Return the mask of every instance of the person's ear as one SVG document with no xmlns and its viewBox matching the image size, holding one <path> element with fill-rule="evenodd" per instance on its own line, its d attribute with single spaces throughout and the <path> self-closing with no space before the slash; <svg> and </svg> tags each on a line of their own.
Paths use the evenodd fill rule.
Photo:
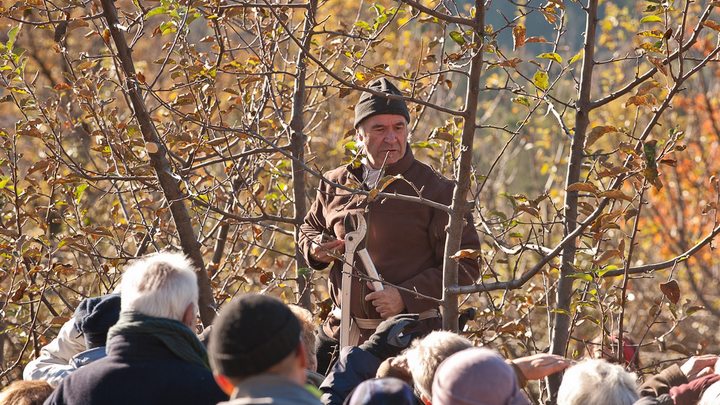
<svg viewBox="0 0 720 405">
<path fill-rule="evenodd" d="M 194 330 L 196 323 L 196 312 L 194 303 L 190 303 L 186 309 L 183 314 L 182 323 L 189 327 L 192 330 Z"/>
<path fill-rule="evenodd" d="M 308 364 L 307 355 L 307 351 L 302 341 L 300 341 L 296 350 L 299 362 L 302 369 L 307 369 Z"/>
<path fill-rule="evenodd" d="M 224 392 L 229 396 L 231 396 L 235 388 L 234 384 L 225 376 L 221 374 L 214 374 L 214 378 L 217 384 L 223 392 Z"/>
</svg>

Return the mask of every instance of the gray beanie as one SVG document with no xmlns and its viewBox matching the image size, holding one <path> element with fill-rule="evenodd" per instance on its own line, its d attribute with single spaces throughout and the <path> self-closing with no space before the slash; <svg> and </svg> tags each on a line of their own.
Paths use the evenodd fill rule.
<svg viewBox="0 0 720 405">
<path fill-rule="evenodd" d="M 410 117 L 408 107 L 404 100 L 392 99 L 376 95 L 368 92 L 364 92 L 355 106 L 355 115 L 354 126 L 356 129 L 363 120 L 372 116 L 382 114 L 391 114 L 404 116 L 409 123 Z M 390 95 L 402 96 L 402 94 L 394 84 L 390 82 L 387 78 L 381 77 L 370 82 L 367 87 L 372 90 Z"/>
<path fill-rule="evenodd" d="M 530 405 L 531 403 L 519 388 L 516 375 L 511 366 L 495 351 L 485 348 L 470 348 L 454 354 L 441 363 L 435 374 L 432 390 L 432 405 Z"/>
</svg>

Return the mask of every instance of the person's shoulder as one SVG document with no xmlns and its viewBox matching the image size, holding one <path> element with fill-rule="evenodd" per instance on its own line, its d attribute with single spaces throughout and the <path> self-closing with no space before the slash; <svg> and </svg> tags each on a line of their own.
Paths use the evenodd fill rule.
<svg viewBox="0 0 720 405">
<path fill-rule="evenodd" d="M 449 193 L 451 194 L 455 184 L 453 181 L 445 177 L 435 169 L 429 165 L 416 159 L 407 174 L 408 179 L 414 183 L 422 185 L 424 189 L 428 193 L 427 197 L 443 196 Z"/>
</svg>

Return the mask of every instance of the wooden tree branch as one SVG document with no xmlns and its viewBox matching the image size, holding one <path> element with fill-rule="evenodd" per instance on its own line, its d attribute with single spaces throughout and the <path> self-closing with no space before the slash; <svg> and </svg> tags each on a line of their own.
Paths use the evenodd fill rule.
<svg viewBox="0 0 720 405">
<path fill-rule="evenodd" d="M 458 285 L 458 262 L 451 258 L 460 248 L 463 228 L 465 224 L 464 216 L 469 208 L 467 198 L 470 186 L 473 153 L 473 144 L 475 133 L 479 99 L 480 77 L 482 72 L 484 45 L 484 28 L 485 6 L 483 0 L 475 0 L 476 13 L 471 26 L 474 33 L 474 43 L 478 46 L 471 51 L 474 52 L 471 62 L 463 112 L 464 125 L 461 137 L 461 150 L 458 165 L 457 181 L 454 188 L 444 250 L 443 277 L 443 292 L 441 309 L 443 316 L 443 328 L 452 331 L 458 331 L 458 296 L 450 289 Z"/>
<path fill-rule="evenodd" d="M 206 326 L 211 324 L 215 315 L 215 305 L 209 278 L 206 271 L 199 243 L 196 238 L 190 217 L 184 202 L 185 197 L 180 189 L 177 177 L 173 172 L 166 155 L 167 151 L 162 142 L 145 105 L 138 83 L 131 51 L 123 34 L 118 28 L 119 22 L 115 5 L 112 0 L 101 0 L 103 15 L 106 21 L 113 41 L 117 50 L 117 56 L 125 79 L 126 91 L 132 104 L 131 107 L 140 126 L 142 135 L 146 145 L 151 164 L 155 172 L 164 196 L 168 203 L 177 231 L 183 251 L 190 259 L 197 270 L 197 274 L 199 293 L 199 310 L 202 323 Z M 106 43 L 109 48 L 111 43 Z"/>
<path fill-rule="evenodd" d="M 304 153 L 307 139 L 304 133 L 305 124 L 303 115 L 306 101 L 306 84 L 307 64 L 306 49 L 309 49 L 312 39 L 315 22 L 315 15 L 317 11 L 317 0 L 309 0 L 306 12 L 303 33 L 302 45 L 299 50 L 296 60 L 297 70 L 295 77 L 293 100 L 290 127 L 290 136 L 291 150 L 293 158 L 291 163 L 293 186 L 293 201 L 295 225 L 295 264 L 298 300 L 298 304 L 307 309 L 311 309 L 309 278 L 302 270 L 309 267 L 299 246 L 300 234 L 300 227 L 307 213 L 306 200 L 306 186 L 305 171 L 299 163 L 305 161 Z"/>
<path fill-rule="evenodd" d="M 589 116 L 591 109 L 590 100 L 595 51 L 598 4 L 598 0 L 589 0 L 586 23 L 585 34 L 584 54 L 575 122 L 575 134 L 572 140 L 565 185 L 565 190 L 570 185 L 579 182 L 584 154 L 584 147 L 587 129 L 590 121 Z M 568 344 L 570 328 L 570 318 L 569 313 L 574 279 L 570 277 L 575 271 L 574 263 L 577 246 L 575 238 L 571 238 L 565 246 L 563 250 L 561 262 L 561 273 L 556 292 L 555 315 L 552 325 L 550 353 L 564 356 Z M 570 236 L 577 227 L 578 211 L 578 191 L 566 191 L 563 216 L 565 237 Z M 557 374 L 548 378 L 548 389 L 551 402 L 555 400 L 562 378 Z"/>
</svg>

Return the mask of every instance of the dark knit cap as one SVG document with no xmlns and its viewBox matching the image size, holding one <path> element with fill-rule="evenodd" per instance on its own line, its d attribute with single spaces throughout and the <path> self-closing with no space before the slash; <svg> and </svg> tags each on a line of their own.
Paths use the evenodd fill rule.
<svg viewBox="0 0 720 405">
<path fill-rule="evenodd" d="M 345 400 L 344 405 L 415 405 L 417 402 L 412 390 L 408 384 L 401 380 L 396 378 L 378 378 L 364 381 L 354 389 L 350 396 Z"/>
<path fill-rule="evenodd" d="M 404 100 L 391 99 L 366 92 L 362 93 L 358 102 L 355 106 L 355 114 L 354 127 L 357 128 L 362 121 L 367 118 L 375 115 L 384 114 L 403 115 L 409 123 L 410 117 L 408 107 Z M 370 82 L 367 87 L 372 90 L 386 94 L 402 96 L 402 94 L 394 84 L 390 82 L 387 78 L 381 77 Z"/>
<path fill-rule="evenodd" d="M 208 350 L 213 371 L 229 377 L 247 377 L 262 373 L 285 358 L 297 348 L 300 341 L 301 329 L 300 322 L 287 305 L 275 298 L 256 294 L 247 294 L 224 305 L 214 323 Z"/>
<path fill-rule="evenodd" d="M 119 294 L 110 294 L 102 296 L 87 298 L 80 302 L 74 313 L 75 327 L 84 337 L 87 349 L 105 346 L 106 344 L 108 330 L 117 323 L 119 317 L 121 302 Z"/>
</svg>

